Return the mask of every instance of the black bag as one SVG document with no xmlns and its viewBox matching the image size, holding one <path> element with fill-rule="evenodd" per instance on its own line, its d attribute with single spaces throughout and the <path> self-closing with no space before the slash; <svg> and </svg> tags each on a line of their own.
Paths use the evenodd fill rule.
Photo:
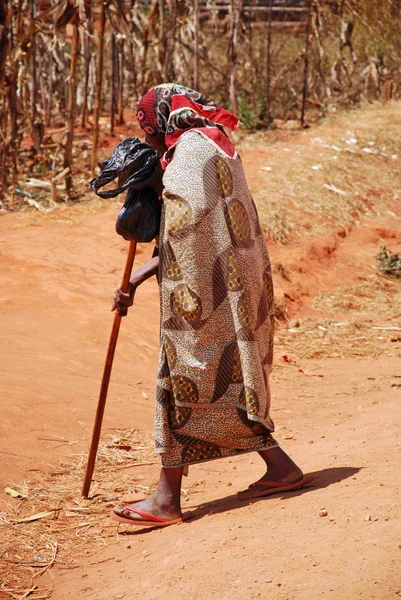
<svg viewBox="0 0 401 600">
<path fill-rule="evenodd" d="M 97 177 L 90 181 L 90 185 L 95 193 L 102 198 L 111 198 L 116 196 L 129 188 L 136 189 L 142 189 L 153 176 L 157 165 L 160 159 L 160 155 L 147 144 L 135 137 L 125 139 L 113 150 L 112 155 L 109 159 L 100 164 L 101 172 Z M 100 192 L 98 190 L 114 180 L 118 176 L 118 187 L 111 190 Z"/>
<path fill-rule="evenodd" d="M 158 198 L 158 194 L 150 187 L 145 187 L 140 190 L 130 189 L 128 190 L 124 204 L 118 216 L 116 223 L 116 232 L 128 240 L 134 240 L 138 242 L 151 242 L 159 232 L 160 227 L 161 203 Z"/>
<path fill-rule="evenodd" d="M 153 177 L 159 164 L 160 155 L 147 144 L 135 137 L 124 140 L 113 150 L 111 158 L 105 161 L 100 165 L 102 170 L 100 174 L 90 182 L 93 191 L 102 198 L 112 198 L 128 189 L 125 201 L 116 221 L 116 231 L 126 239 L 141 242 L 150 242 L 158 235 L 160 226 L 161 206 L 157 193 L 150 187 L 146 185 Z M 114 180 L 118 176 L 118 187 L 100 193 L 99 189 Z"/>
</svg>

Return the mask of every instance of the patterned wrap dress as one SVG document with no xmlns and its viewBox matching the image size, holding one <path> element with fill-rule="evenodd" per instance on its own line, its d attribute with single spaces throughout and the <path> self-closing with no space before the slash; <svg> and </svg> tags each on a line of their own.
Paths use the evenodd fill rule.
<svg viewBox="0 0 401 600">
<path fill-rule="evenodd" d="M 241 161 L 237 153 L 233 159 L 199 131 L 191 130 L 180 136 L 163 177 L 164 190 L 160 242 L 160 267 L 161 335 L 155 418 L 155 445 L 165 467 L 176 467 L 268 448 L 278 445 L 271 435 L 275 428 L 269 414 L 270 404 L 269 378 L 273 355 L 274 300 L 269 255 L 254 203 L 246 182 Z"/>
</svg>

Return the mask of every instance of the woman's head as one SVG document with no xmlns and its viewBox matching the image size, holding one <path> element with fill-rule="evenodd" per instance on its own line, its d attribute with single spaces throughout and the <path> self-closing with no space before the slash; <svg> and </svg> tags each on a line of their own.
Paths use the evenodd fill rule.
<svg viewBox="0 0 401 600">
<path fill-rule="evenodd" d="M 136 114 L 141 128 L 146 132 L 148 143 L 154 142 L 165 145 L 165 137 L 168 130 L 168 123 L 170 116 L 173 96 L 178 95 L 184 96 L 189 99 L 201 105 L 213 104 L 198 92 L 180 85 L 169 83 L 165 83 L 157 86 L 148 91 L 137 103 L 136 108 Z"/>
<path fill-rule="evenodd" d="M 238 118 L 219 107 L 200 93 L 189 88 L 177 84 L 167 83 L 156 86 L 149 91 L 137 102 L 136 113 L 140 126 L 146 133 L 146 141 L 156 150 L 163 153 L 168 149 L 174 146 L 181 134 L 191 129 L 210 128 L 223 132 L 223 124 L 234 130 L 237 126 Z"/>
</svg>

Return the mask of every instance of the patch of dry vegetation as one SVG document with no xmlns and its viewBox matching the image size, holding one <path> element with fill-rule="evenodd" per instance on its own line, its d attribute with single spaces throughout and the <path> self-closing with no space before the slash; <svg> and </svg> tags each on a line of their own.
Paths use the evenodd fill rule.
<svg viewBox="0 0 401 600">
<path fill-rule="evenodd" d="M 147 485 L 141 473 L 141 467 L 160 463 L 154 453 L 153 437 L 133 429 L 128 430 L 113 430 L 104 436 L 103 442 L 99 447 L 95 472 L 89 499 L 82 498 L 81 491 L 87 460 L 87 453 L 71 454 L 58 465 L 36 473 L 33 481 L 9 482 L 7 492 L 12 497 L 0 513 L 0 598 L 7 596 L 20 600 L 38 600 L 52 596 L 52 586 L 37 580 L 55 564 L 61 569 L 73 570 L 81 565 L 83 555 L 89 564 L 97 564 L 109 559 L 98 560 L 94 555 L 108 544 L 121 526 L 112 520 L 109 515 L 114 506 L 145 497 L 154 490 L 156 483 Z M 184 504 L 203 487 L 203 481 L 194 481 L 189 488 L 181 490 Z"/>
<path fill-rule="evenodd" d="M 324 234 L 331 230 L 342 228 L 345 232 L 363 216 L 389 211 L 395 199 L 401 195 L 401 114 L 397 102 L 382 106 L 375 106 L 332 117 L 320 126 L 308 131 L 286 132 L 280 135 L 270 132 L 260 132 L 237 138 L 239 150 L 260 150 L 265 153 L 266 164 L 260 169 L 258 178 L 253 178 L 252 190 L 258 209 L 262 226 L 269 238 L 284 243 L 299 236 L 314 234 Z"/>
<path fill-rule="evenodd" d="M 283 353 L 299 358 L 342 358 L 356 356 L 374 357 L 379 356 L 391 356 L 401 351 L 401 288 L 399 281 L 380 275 L 374 274 L 360 280 L 351 287 L 337 287 L 332 293 L 315 296 L 313 307 L 327 314 L 325 318 L 309 318 L 302 320 L 299 326 L 278 329 L 276 336 L 276 353 L 278 361 Z"/>
<path fill-rule="evenodd" d="M 71 455 L 59 465 L 38 474 L 36 480 L 19 483 L 9 483 L 8 493 L 13 497 L 0 513 L 1 558 L 0 563 L 0 593 L 6 593 L 11 597 L 20 600 L 29 596 L 32 600 L 49 597 L 53 589 L 38 584 L 38 578 L 55 564 L 64 569 L 73 569 L 79 565 L 82 555 L 89 557 L 99 549 L 107 545 L 107 538 L 115 536 L 115 528 L 108 515 L 113 506 L 121 502 L 121 495 L 147 494 L 152 488 L 143 484 L 142 477 L 134 472 L 125 472 L 132 467 L 136 467 L 155 462 L 151 436 L 144 438 L 136 430 L 124 431 L 115 431 L 107 436 L 99 449 L 94 480 L 92 484 L 90 499 L 83 499 L 80 494 L 87 458 L 86 454 Z"/>
</svg>

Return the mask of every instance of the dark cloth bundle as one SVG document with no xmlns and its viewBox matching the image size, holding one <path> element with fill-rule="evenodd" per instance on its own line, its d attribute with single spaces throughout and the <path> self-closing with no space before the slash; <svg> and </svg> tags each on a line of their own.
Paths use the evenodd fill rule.
<svg viewBox="0 0 401 600">
<path fill-rule="evenodd" d="M 141 141 L 137 137 L 124 139 L 113 151 L 111 157 L 100 165 L 101 169 L 101 173 L 89 183 L 96 194 L 102 198 L 111 198 L 116 196 L 129 188 L 136 189 L 142 189 L 153 176 L 157 165 L 161 156 L 146 143 Z M 118 176 L 118 187 L 110 190 L 100 192 L 99 189 L 114 180 Z"/>
<path fill-rule="evenodd" d="M 154 176 L 160 160 L 160 155 L 147 144 L 135 137 L 125 139 L 114 150 L 111 157 L 101 164 L 101 173 L 89 183 L 94 191 L 101 198 L 112 198 L 128 189 L 125 201 L 116 221 L 116 231 L 126 239 L 142 242 L 151 242 L 159 232 L 160 225 L 161 205 L 155 190 L 146 185 Z M 99 189 L 114 180 L 118 176 L 117 188 L 101 192 Z"/>
<path fill-rule="evenodd" d="M 158 194 L 150 187 L 145 187 L 141 190 L 131 189 L 128 190 L 124 204 L 118 215 L 116 223 L 116 232 L 128 240 L 134 240 L 138 242 L 150 242 L 159 234 L 161 210 L 161 204 L 158 198 Z"/>
</svg>

